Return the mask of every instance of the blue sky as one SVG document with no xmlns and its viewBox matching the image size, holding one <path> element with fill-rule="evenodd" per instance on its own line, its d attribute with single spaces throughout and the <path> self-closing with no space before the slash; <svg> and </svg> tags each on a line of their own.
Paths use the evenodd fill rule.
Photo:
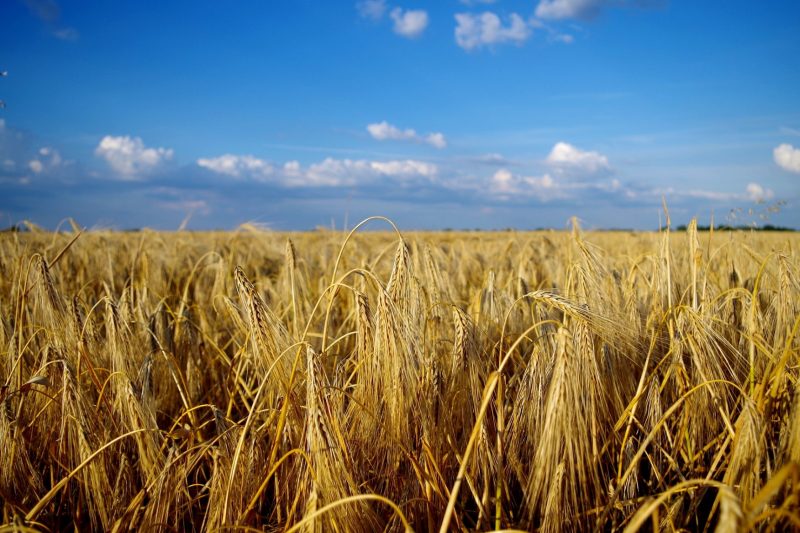
<svg viewBox="0 0 800 533">
<path fill-rule="evenodd" d="M 69 216 L 85 226 L 176 229 L 189 215 L 189 229 L 230 228 L 251 220 L 280 230 L 349 224 L 373 214 L 390 216 L 404 229 L 564 227 L 574 214 L 589 228 L 656 228 L 663 196 L 676 224 L 690 219 L 768 223 L 800 227 L 800 1 L 512 0 L 222 2 L 79 2 L 48 0 L 5 1 L 0 8 L 0 101 L 0 226 L 26 219 L 50 228 Z M 766 211 L 778 201 L 785 202 L 777 213 Z"/>
</svg>

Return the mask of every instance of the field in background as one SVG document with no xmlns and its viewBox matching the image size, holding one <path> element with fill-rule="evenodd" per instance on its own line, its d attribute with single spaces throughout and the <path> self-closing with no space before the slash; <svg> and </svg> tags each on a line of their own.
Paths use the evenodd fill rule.
<svg viewBox="0 0 800 533">
<path fill-rule="evenodd" d="M 346 233 L 322 232 L 292 234 L 252 231 L 204 233 L 8 233 L 0 235 L 0 498 L 5 528 L 136 530 L 211 530 L 402 531 L 520 529 L 567 530 L 678 529 L 731 531 L 800 529 L 800 238 L 796 233 L 688 232 L 640 233 L 357 233 L 345 244 Z"/>
</svg>

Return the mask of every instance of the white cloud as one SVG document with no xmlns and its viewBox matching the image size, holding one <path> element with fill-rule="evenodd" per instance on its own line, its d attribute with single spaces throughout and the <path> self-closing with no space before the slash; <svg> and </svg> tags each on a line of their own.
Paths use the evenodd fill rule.
<svg viewBox="0 0 800 533">
<path fill-rule="evenodd" d="M 283 172 L 286 176 L 291 177 L 297 177 L 301 175 L 301 170 L 300 163 L 295 160 L 286 162 L 283 166 Z"/>
<path fill-rule="evenodd" d="M 38 160 L 31 160 L 28 165 L 32 172 L 38 174 L 42 172 L 44 168 L 44 165 Z"/>
<path fill-rule="evenodd" d="M 365 0 L 357 3 L 356 8 L 361 17 L 371 19 L 376 21 L 381 19 L 387 10 L 387 6 L 385 0 Z"/>
<path fill-rule="evenodd" d="M 498 169 L 491 178 L 489 185 L 489 193 L 502 199 L 508 199 L 514 196 L 524 196 L 535 197 L 544 201 L 567 196 L 564 186 L 547 173 L 541 176 L 523 176 L 514 174 L 506 169 Z"/>
<path fill-rule="evenodd" d="M 426 10 L 407 10 L 397 7 L 390 12 L 391 17 L 394 22 L 394 32 L 402 36 L 409 38 L 417 38 L 425 29 L 430 21 Z"/>
<path fill-rule="evenodd" d="M 277 168 L 266 162 L 251 156 L 239 156 L 227 154 L 216 158 L 198 159 L 197 164 L 218 174 L 261 182 L 268 181 L 286 187 L 326 187 L 351 186 L 370 182 L 382 177 L 386 177 L 402 181 L 417 178 L 432 181 L 436 179 L 439 168 L 433 164 L 416 160 L 400 160 L 380 161 L 328 158 L 304 168 L 298 161 L 294 160 L 286 162 Z"/>
<path fill-rule="evenodd" d="M 196 161 L 198 165 L 218 173 L 238 178 L 245 176 L 256 179 L 263 179 L 269 177 L 273 172 L 273 167 L 269 162 L 259 159 L 251 155 L 241 155 L 225 154 L 215 158 L 201 158 Z"/>
<path fill-rule="evenodd" d="M 387 140 L 403 140 L 429 144 L 435 148 L 442 149 L 448 145 L 445 137 L 442 133 L 436 132 L 421 136 L 413 129 L 402 129 L 390 124 L 386 120 L 381 122 L 369 124 L 366 129 L 374 139 L 382 141 Z"/>
<path fill-rule="evenodd" d="M 425 142 L 436 148 L 441 149 L 446 148 L 447 144 L 445 137 L 442 133 L 431 133 L 425 137 Z"/>
<path fill-rule="evenodd" d="M 574 42 L 574 37 L 569 34 L 555 33 L 551 35 L 550 40 L 554 42 L 560 42 L 566 44 L 570 44 Z"/>
<path fill-rule="evenodd" d="M 779 166 L 785 170 L 795 173 L 800 173 L 800 148 L 796 148 L 789 144 L 785 143 L 775 148 L 773 152 L 774 161 Z"/>
<path fill-rule="evenodd" d="M 559 142 L 554 145 L 546 160 L 547 164 L 561 172 L 575 178 L 586 178 L 599 174 L 609 172 L 611 168 L 607 157 L 595 151 L 583 151 L 568 143 L 564 142 Z"/>
<path fill-rule="evenodd" d="M 598 14 L 602 10 L 606 8 L 613 7 L 633 6 L 642 8 L 658 6 L 661 2 L 658 0 L 540 0 L 535 11 L 535 16 L 545 19 L 568 19 L 572 18 L 585 19 L 590 19 Z"/>
<path fill-rule="evenodd" d="M 287 185 L 296 186 L 347 186 L 372 181 L 380 177 L 388 177 L 404 180 L 416 177 L 432 180 L 436 177 L 438 170 L 436 165 L 420 161 L 410 160 L 376 161 L 326 158 L 322 162 L 310 165 L 305 172 L 299 171 L 295 178 L 287 181 Z"/>
<path fill-rule="evenodd" d="M 95 155 L 106 160 L 111 167 L 124 179 L 135 179 L 156 169 L 167 161 L 172 159 L 174 150 L 163 148 L 147 148 L 140 137 L 120 136 L 104 136 L 95 150 Z"/>
<path fill-rule="evenodd" d="M 39 156 L 45 160 L 46 166 L 51 167 L 59 167 L 62 163 L 62 157 L 58 151 L 51 147 L 42 147 L 39 151 Z"/>
<path fill-rule="evenodd" d="M 429 179 L 433 179 L 437 176 L 438 169 L 436 165 L 416 160 L 394 160 L 396 161 L 380 162 L 375 161 L 370 163 L 371 168 L 381 174 L 387 176 L 403 178 L 414 177 L 421 177 Z"/>
<path fill-rule="evenodd" d="M 299 171 L 293 179 L 287 180 L 287 184 L 291 186 L 334 186 L 353 185 L 368 178 L 373 175 L 368 162 L 364 160 L 338 159 L 328 157 L 321 162 L 310 165 L 305 172 Z"/>
<path fill-rule="evenodd" d="M 743 198 L 741 194 L 726 192 L 705 190 L 701 189 L 690 189 L 683 191 L 676 191 L 670 188 L 669 190 L 674 194 L 679 196 L 683 196 L 691 198 L 702 199 L 716 201 L 731 201 Z"/>
<path fill-rule="evenodd" d="M 491 179 L 491 186 L 492 184 L 491 192 L 496 193 L 505 194 L 517 192 L 517 190 L 519 179 L 514 176 L 511 172 L 506 169 L 498 169 Z"/>
<path fill-rule="evenodd" d="M 60 153 L 56 150 L 50 147 L 43 147 L 38 150 L 37 157 L 28 162 L 28 168 L 35 174 L 40 174 L 49 172 L 62 165 L 62 159 Z"/>
<path fill-rule="evenodd" d="M 537 17 L 548 19 L 559 19 L 585 17 L 595 13 L 602 1 L 596 0 L 541 0 L 536 8 L 535 13 Z"/>
<path fill-rule="evenodd" d="M 545 174 L 540 178 L 528 178 L 528 183 L 544 189 L 550 189 L 555 188 L 556 184 L 549 174 Z"/>
<path fill-rule="evenodd" d="M 757 202 L 762 202 L 766 200 L 772 199 L 774 196 L 774 192 L 770 189 L 764 189 L 760 184 L 754 183 L 749 183 L 746 188 L 746 194 L 748 198 L 752 201 Z"/>
<path fill-rule="evenodd" d="M 509 17 L 509 24 L 504 26 L 501 20 L 495 13 L 485 12 L 479 15 L 468 13 L 460 13 L 455 15 L 457 25 L 455 31 L 456 44 L 466 50 L 471 50 L 487 46 L 506 43 L 513 43 L 519 45 L 529 38 L 532 32 L 531 26 L 518 14 L 512 13 Z"/>
</svg>

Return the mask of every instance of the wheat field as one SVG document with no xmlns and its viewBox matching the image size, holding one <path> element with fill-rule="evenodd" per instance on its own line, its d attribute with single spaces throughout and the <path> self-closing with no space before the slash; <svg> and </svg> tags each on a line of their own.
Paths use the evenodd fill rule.
<svg viewBox="0 0 800 533">
<path fill-rule="evenodd" d="M 384 220 L 371 220 L 352 234 L 338 232 L 278 233 L 247 226 L 233 232 L 33 232 L 0 234 L 0 491 L 2 531 L 450 531 L 523 530 L 560 531 L 781 531 L 800 528 L 800 238 L 794 233 L 728 232 L 667 231 L 647 233 L 569 231 L 402 233 Z"/>
</svg>

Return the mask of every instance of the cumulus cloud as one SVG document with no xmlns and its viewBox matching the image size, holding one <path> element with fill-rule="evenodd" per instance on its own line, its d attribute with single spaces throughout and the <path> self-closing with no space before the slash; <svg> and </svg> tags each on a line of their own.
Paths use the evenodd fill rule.
<svg viewBox="0 0 800 533">
<path fill-rule="evenodd" d="M 395 160 L 384 162 L 375 161 L 370 163 L 371 168 L 382 175 L 394 177 L 405 178 L 418 176 L 429 179 L 433 179 L 437 176 L 438 169 L 436 165 L 425 162 L 414 160 Z"/>
<path fill-rule="evenodd" d="M 378 140 L 416 140 L 418 136 L 415 130 L 411 129 L 402 130 L 390 124 L 386 121 L 381 121 L 383 122 L 368 124 L 367 129 L 372 137 Z"/>
<path fill-rule="evenodd" d="M 32 160 L 27 164 L 33 173 L 38 174 L 42 172 L 44 167 L 42 163 L 38 160 Z"/>
<path fill-rule="evenodd" d="M 149 148 L 145 146 L 141 138 L 126 136 L 108 136 L 104 136 L 95 150 L 95 155 L 103 159 L 124 179 L 137 179 L 155 170 L 168 161 L 172 159 L 174 153 L 172 149 L 160 148 Z"/>
<path fill-rule="evenodd" d="M 61 166 L 63 161 L 59 152 L 51 147 L 42 147 L 37 152 L 35 157 L 28 162 L 28 168 L 35 174 L 42 174 L 51 172 Z"/>
<path fill-rule="evenodd" d="M 775 148 L 773 152 L 773 157 L 776 164 L 785 170 L 795 173 L 800 173 L 800 148 L 796 148 L 789 144 L 785 143 Z"/>
<path fill-rule="evenodd" d="M 387 8 L 385 0 L 366 0 L 356 3 L 356 9 L 361 17 L 373 20 L 380 20 L 386 12 Z"/>
<path fill-rule="evenodd" d="M 328 157 L 321 162 L 310 165 L 306 171 L 298 170 L 293 179 L 285 180 L 289 186 L 339 186 L 354 185 L 371 177 L 373 173 L 370 168 L 369 161 L 363 160 L 339 159 Z"/>
<path fill-rule="evenodd" d="M 499 16 L 492 12 L 485 12 L 481 14 L 459 13 L 454 16 L 457 24 L 455 31 L 455 38 L 457 45 L 468 51 L 482 47 L 508 43 L 519 45 L 529 38 L 532 33 L 531 26 L 518 14 L 512 13 L 509 17 L 507 26 L 503 24 Z"/>
<path fill-rule="evenodd" d="M 301 175 L 301 167 L 299 162 L 295 160 L 286 162 L 283 166 L 283 172 L 285 176 L 292 177 L 297 177 Z"/>
<path fill-rule="evenodd" d="M 295 179 L 286 181 L 288 185 L 299 186 L 346 186 L 369 182 L 381 177 L 387 177 L 402 180 L 407 180 L 413 178 L 421 178 L 432 181 L 436 176 L 439 169 L 435 165 L 421 161 L 409 160 L 375 161 L 327 158 L 321 162 L 310 165 L 305 172 L 300 171 Z"/>
<path fill-rule="evenodd" d="M 761 202 L 772 199 L 774 196 L 774 192 L 770 189 L 766 189 L 757 183 L 749 183 L 746 188 L 746 195 L 749 200 L 756 202 Z"/>
<path fill-rule="evenodd" d="M 557 142 L 546 159 L 546 163 L 561 173 L 568 175 L 575 178 L 587 178 L 610 172 L 611 168 L 607 157 L 595 151 L 583 151 L 568 143 L 564 142 Z"/>
<path fill-rule="evenodd" d="M 406 10 L 398 7 L 389 12 L 394 23 L 393 30 L 399 35 L 409 38 L 415 38 L 421 35 L 429 23 L 428 13 L 424 10 Z"/>
<path fill-rule="evenodd" d="M 225 154 L 221 156 L 213 158 L 201 158 L 197 160 L 198 166 L 211 170 L 217 173 L 239 178 L 245 176 L 257 179 L 266 178 L 272 174 L 274 169 L 271 164 L 263 160 L 250 155 L 241 155 Z"/>
<path fill-rule="evenodd" d="M 565 188 L 547 172 L 541 176 L 524 176 L 515 174 L 504 168 L 496 171 L 492 176 L 489 182 L 489 193 L 501 199 L 522 196 L 534 197 L 544 201 L 566 196 Z"/>
<path fill-rule="evenodd" d="M 663 4 L 663 0 L 540 0 L 535 11 L 535 15 L 543 19 L 590 19 L 596 16 L 603 10 L 610 7 L 617 7 L 630 6 L 642 8 L 654 7 Z"/>
<path fill-rule="evenodd" d="M 436 148 L 441 149 L 446 148 L 447 144 L 445 137 L 442 133 L 436 132 L 438 133 L 432 133 L 425 136 L 425 142 Z"/>
<path fill-rule="evenodd" d="M 436 132 L 425 135 L 420 135 L 413 129 L 401 129 L 385 121 L 382 122 L 369 124 L 366 129 L 374 139 L 382 141 L 387 140 L 403 140 L 428 144 L 436 148 L 441 149 L 445 148 L 447 144 L 446 138 L 442 133 Z"/>
<path fill-rule="evenodd" d="M 400 181 L 419 179 L 434 181 L 438 173 L 438 167 L 431 163 L 411 159 L 403 160 L 375 161 L 363 159 L 339 159 L 330 157 L 305 167 L 295 160 L 289 161 L 278 167 L 252 156 L 238 156 L 227 154 L 216 158 L 198 159 L 197 164 L 215 173 L 241 179 L 248 179 L 254 181 L 268 181 L 276 185 L 288 187 L 327 187 L 350 186 L 369 183 L 383 177 L 391 178 Z"/>
</svg>

